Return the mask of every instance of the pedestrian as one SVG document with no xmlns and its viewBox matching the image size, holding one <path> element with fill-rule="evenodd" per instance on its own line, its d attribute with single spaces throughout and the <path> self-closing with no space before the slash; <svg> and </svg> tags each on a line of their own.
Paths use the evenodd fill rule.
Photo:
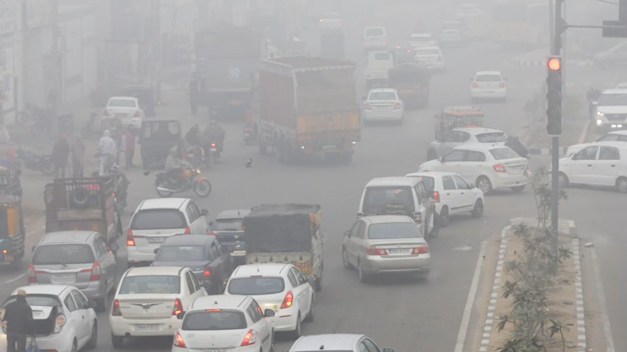
<svg viewBox="0 0 627 352">
<path fill-rule="evenodd" d="M 99 153 L 99 176 L 106 176 L 110 170 L 106 170 L 106 166 L 108 159 L 116 157 L 116 144 L 110 136 L 109 130 L 105 130 L 100 140 L 98 149 Z"/>
<path fill-rule="evenodd" d="M 65 169 L 67 165 L 67 161 L 70 153 L 70 146 L 66 136 L 62 135 L 53 146 L 51 158 L 53 164 L 55 168 L 55 178 L 65 178 Z"/>
<path fill-rule="evenodd" d="M 72 145 L 71 152 L 72 163 L 73 171 L 73 178 L 82 178 L 83 176 L 84 163 L 85 151 L 85 145 L 80 137 L 76 137 Z"/>
<path fill-rule="evenodd" d="M 26 292 L 20 288 L 17 292 L 16 300 L 10 303 L 6 306 L 1 325 L 6 327 L 7 335 L 7 352 L 24 352 L 26 349 L 26 344 L 27 336 L 31 334 L 33 322 L 32 310 L 26 300 Z"/>
</svg>

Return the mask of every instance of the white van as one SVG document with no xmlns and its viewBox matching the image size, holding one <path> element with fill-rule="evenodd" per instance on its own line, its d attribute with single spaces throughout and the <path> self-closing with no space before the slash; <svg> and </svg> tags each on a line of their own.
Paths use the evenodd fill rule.
<svg viewBox="0 0 627 352">
<path fill-rule="evenodd" d="M 363 46 L 366 51 L 374 49 L 387 49 L 389 42 L 388 33 L 384 27 L 365 27 L 363 35 Z"/>
<path fill-rule="evenodd" d="M 393 54 L 385 50 L 377 50 L 368 52 L 368 59 L 366 68 L 364 72 L 364 78 L 366 82 L 367 91 L 373 88 L 387 87 L 388 71 L 395 66 L 395 58 Z"/>
<path fill-rule="evenodd" d="M 429 193 L 420 178 L 408 177 L 384 177 L 373 179 L 365 186 L 359 206 L 357 217 L 381 215 L 405 215 L 411 217 L 421 228 L 426 237 L 435 237 L 439 234 L 438 215 L 436 212 L 434 203 Z"/>
</svg>

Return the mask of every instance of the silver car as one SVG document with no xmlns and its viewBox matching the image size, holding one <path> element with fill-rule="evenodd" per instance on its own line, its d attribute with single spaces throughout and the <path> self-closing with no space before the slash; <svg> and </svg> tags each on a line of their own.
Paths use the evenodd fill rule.
<svg viewBox="0 0 627 352">
<path fill-rule="evenodd" d="M 354 352 L 371 351 L 394 352 L 394 349 L 390 348 L 379 348 L 374 341 L 365 335 L 357 334 L 323 334 L 321 335 L 313 335 L 303 336 L 296 340 L 288 352 L 296 352 L 327 351 L 335 351 Z"/>
<path fill-rule="evenodd" d="M 97 301 L 96 311 L 107 311 L 107 294 L 115 288 L 115 274 L 116 262 L 111 250 L 98 232 L 84 231 L 66 231 L 49 233 L 33 248 L 34 254 L 29 268 L 28 285 L 49 284 L 67 285 L 77 287 L 88 299 Z"/>
<path fill-rule="evenodd" d="M 346 269 L 358 268 L 360 282 L 366 282 L 370 275 L 391 272 L 414 274 L 421 281 L 427 279 L 430 269 L 431 260 L 429 248 L 418 225 L 410 217 L 393 215 L 366 216 L 357 220 L 351 229 L 345 232 L 342 253 L 343 264 Z"/>
</svg>

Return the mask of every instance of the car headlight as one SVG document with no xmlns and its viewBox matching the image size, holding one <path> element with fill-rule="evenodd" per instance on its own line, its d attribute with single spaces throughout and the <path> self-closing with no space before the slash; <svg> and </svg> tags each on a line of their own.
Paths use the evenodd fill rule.
<svg viewBox="0 0 627 352">
<path fill-rule="evenodd" d="M 599 119 L 596 121 L 597 126 L 598 126 L 602 125 L 603 121 Z"/>
<path fill-rule="evenodd" d="M 600 111 L 597 111 L 596 114 L 598 116 L 604 116 L 604 113 Z"/>
</svg>

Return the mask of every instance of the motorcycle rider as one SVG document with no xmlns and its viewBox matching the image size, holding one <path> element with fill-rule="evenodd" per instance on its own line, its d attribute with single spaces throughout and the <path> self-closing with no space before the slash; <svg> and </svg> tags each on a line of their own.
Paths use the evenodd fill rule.
<svg viewBox="0 0 627 352">
<path fill-rule="evenodd" d="M 186 142 L 192 146 L 198 146 L 200 143 L 200 129 L 198 125 L 197 124 L 193 126 L 192 126 L 185 136 L 185 138 Z"/>
<path fill-rule="evenodd" d="M 99 176 L 105 176 L 108 171 L 105 167 L 107 162 L 110 158 L 114 160 L 116 153 L 116 144 L 114 140 L 110 136 L 109 130 L 105 130 L 100 140 L 98 149 L 99 153 Z"/>
<path fill-rule="evenodd" d="M 169 178 L 173 180 L 177 186 L 178 185 L 185 181 L 186 177 L 184 173 L 185 168 L 189 166 L 189 164 L 180 158 L 180 153 L 177 146 L 171 148 L 165 164 L 165 170 Z"/>
<path fill-rule="evenodd" d="M 118 197 L 124 207 L 127 205 L 128 185 L 129 187 L 130 182 L 127 177 L 125 173 L 121 170 L 117 164 L 114 164 L 111 168 L 111 175 L 113 176 L 114 186 L 114 191 Z"/>
<path fill-rule="evenodd" d="M 216 143 L 216 148 L 218 152 L 223 152 L 223 145 L 225 137 L 225 132 L 223 128 L 217 124 L 216 120 L 211 120 L 209 126 L 205 129 L 204 134 L 210 143 Z"/>
<path fill-rule="evenodd" d="M 595 107 L 596 106 L 592 103 L 598 101 L 601 95 L 601 91 L 593 87 L 590 87 L 590 88 L 586 94 L 586 97 L 589 103 L 589 114 L 591 118 L 594 118 Z"/>
</svg>

